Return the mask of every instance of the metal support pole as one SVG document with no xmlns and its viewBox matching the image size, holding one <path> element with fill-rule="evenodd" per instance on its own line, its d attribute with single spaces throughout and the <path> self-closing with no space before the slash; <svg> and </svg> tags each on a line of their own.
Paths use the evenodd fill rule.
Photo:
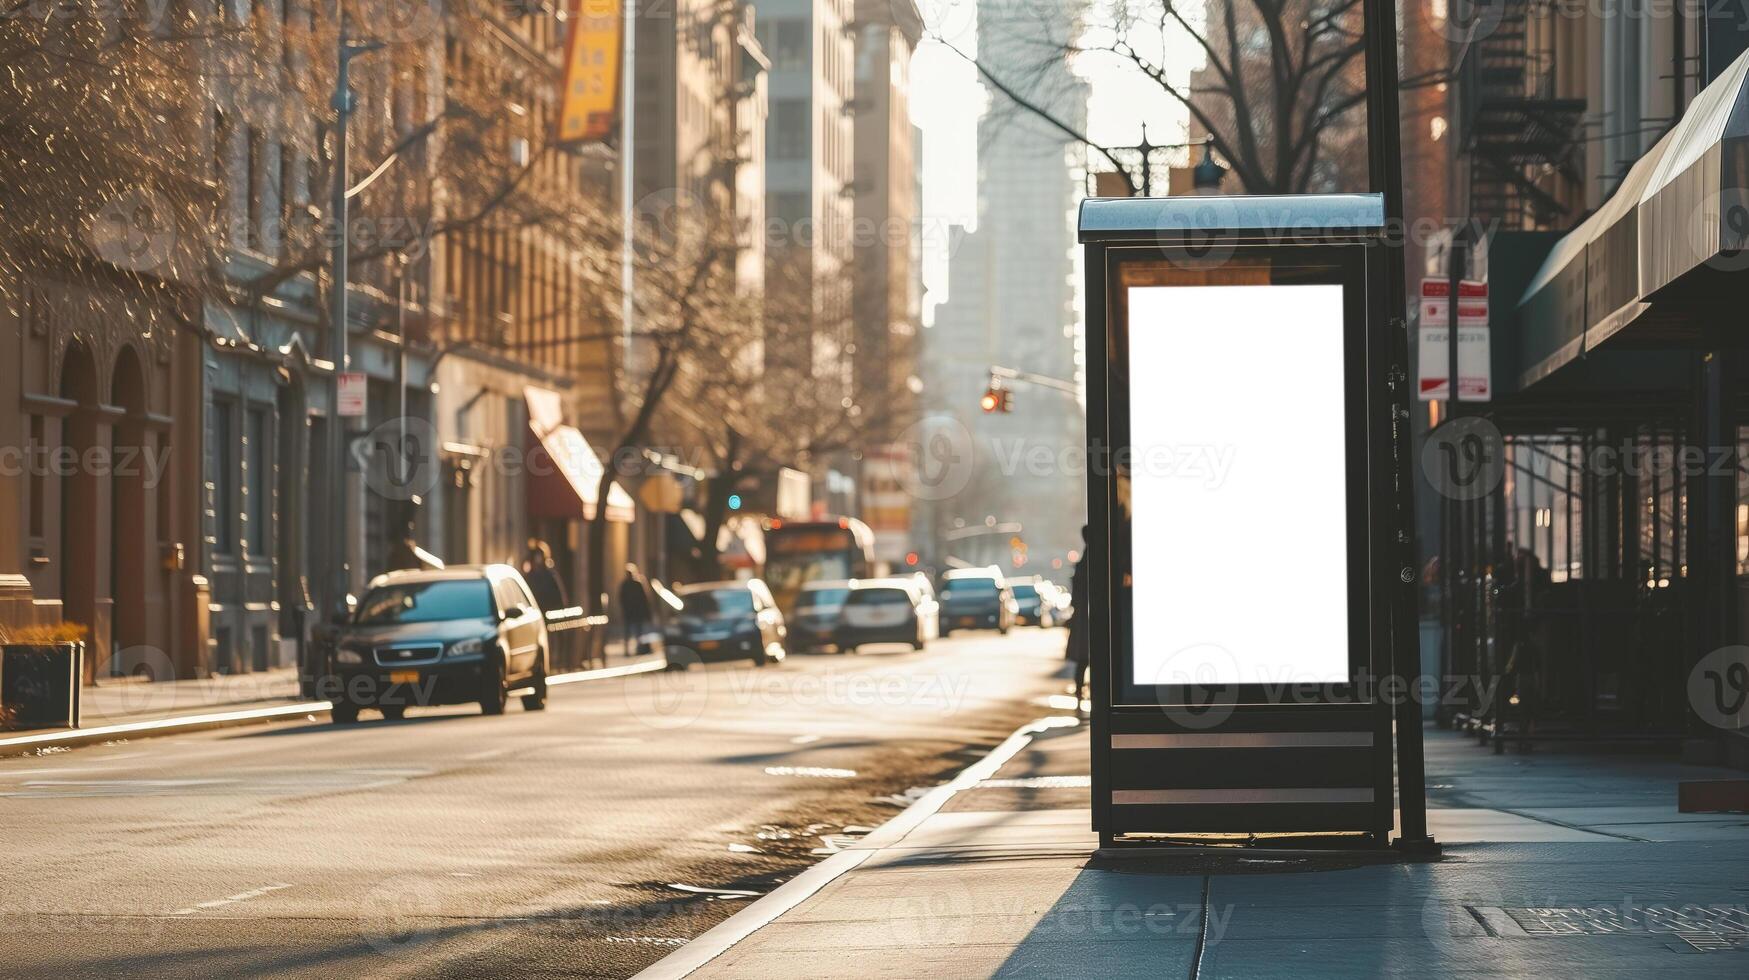
<svg viewBox="0 0 1749 980">
<path fill-rule="evenodd" d="M 1442 545 L 1440 553 L 1441 625 L 1446 661 L 1453 675 L 1471 672 L 1477 667 L 1472 658 L 1460 660 L 1458 654 L 1460 631 L 1458 626 L 1459 592 L 1458 572 L 1463 530 L 1463 505 L 1455 500 L 1448 500 L 1443 508 Z M 1442 422 L 1447 425 L 1458 416 L 1459 355 L 1458 340 L 1458 295 L 1466 264 L 1465 239 L 1461 230 L 1454 229 L 1449 243 L 1447 265 L 1448 390 Z M 1471 706 L 1472 723 L 1486 706 L 1478 702 Z"/>
<path fill-rule="evenodd" d="M 1385 367 L 1391 382 L 1388 408 L 1394 488 L 1389 533 L 1394 533 L 1395 580 L 1390 567 L 1381 568 L 1379 598 L 1389 604 L 1389 641 L 1392 671 L 1404 678 L 1417 676 L 1420 669 L 1414 538 L 1414 491 L 1409 440 L 1410 396 L 1408 364 L 1406 268 L 1400 251 L 1405 234 L 1398 88 L 1396 6 L 1386 0 L 1365 0 L 1365 42 L 1368 91 L 1368 142 L 1371 185 L 1384 196 L 1388 246 L 1400 250 L 1385 264 L 1384 303 L 1388 318 L 1390 363 Z M 1440 847 L 1427 832 L 1421 707 L 1413 697 L 1404 697 L 1394 708 L 1400 835 L 1392 846 L 1416 856 L 1437 856 Z M 1375 407 L 1372 424 L 1386 424 Z"/>
<path fill-rule="evenodd" d="M 348 188 L 349 168 L 348 123 L 356 99 L 350 88 L 350 62 L 355 52 L 348 42 L 347 23 L 343 9 L 338 12 L 337 75 L 331 104 L 337 114 L 331 212 L 335 225 L 335 239 L 332 247 L 330 349 L 334 373 L 331 412 L 331 452 L 335 490 L 333 530 L 331 613 L 343 612 L 350 589 L 350 567 L 348 559 L 347 444 L 345 421 L 340 414 L 342 376 L 349 366 L 348 333 Z"/>
<path fill-rule="evenodd" d="M 334 367 L 333 402 L 331 409 L 332 453 L 336 486 L 336 505 L 333 520 L 335 539 L 332 601 L 336 611 L 344 610 L 351 583 L 347 498 L 347 466 L 348 444 L 345 421 L 340 415 L 341 374 L 349 368 L 348 331 L 349 161 L 348 124 L 357 100 L 350 87 L 350 62 L 354 57 L 383 47 L 383 43 L 350 44 L 344 8 L 337 11 L 337 74 L 331 105 L 337 114 L 331 215 L 335 223 L 335 240 L 332 251 L 330 349 Z"/>
<path fill-rule="evenodd" d="M 620 176 L 622 235 L 621 245 L 622 329 L 622 364 L 629 372 L 635 319 L 634 288 L 634 217 L 633 213 L 635 136 L 634 91 L 636 45 L 635 38 L 638 6 L 636 0 L 625 0 L 622 18 L 622 62 L 620 72 L 621 102 L 620 140 L 621 145 Z"/>
</svg>

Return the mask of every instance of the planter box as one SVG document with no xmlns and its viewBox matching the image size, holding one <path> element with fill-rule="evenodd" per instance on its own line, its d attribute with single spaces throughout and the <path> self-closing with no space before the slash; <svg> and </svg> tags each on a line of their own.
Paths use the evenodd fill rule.
<svg viewBox="0 0 1749 980">
<path fill-rule="evenodd" d="M 40 645 L 7 645 L 0 649 L 0 702 L 12 728 L 30 728 L 79 727 L 85 646 L 82 642 Z"/>
</svg>

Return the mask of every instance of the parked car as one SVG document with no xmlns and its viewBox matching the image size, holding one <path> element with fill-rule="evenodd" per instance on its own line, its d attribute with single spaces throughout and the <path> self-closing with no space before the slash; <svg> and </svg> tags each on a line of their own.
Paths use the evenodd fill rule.
<svg viewBox="0 0 1749 980">
<path fill-rule="evenodd" d="M 821 580 L 806 583 L 799 592 L 793 616 L 788 623 L 790 635 L 785 647 L 809 651 L 838 646 L 838 630 L 845 602 L 850 593 L 851 582 L 843 580 L 830 581 Z"/>
<path fill-rule="evenodd" d="M 978 628 L 994 628 L 1005 635 L 1013 624 L 1018 605 L 999 568 L 991 566 L 983 568 L 951 570 L 944 575 L 940 596 L 941 636 L 947 636 L 955 629 Z"/>
<path fill-rule="evenodd" d="M 702 660 L 750 659 L 757 666 L 784 659 L 785 653 L 786 624 L 771 593 L 761 580 L 751 579 L 695 584 L 679 589 L 677 594 L 683 605 L 667 629 L 666 641 L 669 651 L 679 648 L 693 651 Z"/>
<path fill-rule="evenodd" d="M 1016 602 L 1015 625 L 1055 626 L 1056 610 L 1049 596 L 1052 587 L 1049 583 L 1037 578 L 1010 580 L 1009 584 Z"/>
<path fill-rule="evenodd" d="M 520 694 L 526 711 L 545 708 L 550 650 L 545 620 L 521 574 L 511 566 L 495 564 L 391 572 L 374 578 L 353 614 L 337 629 L 331 686 L 324 694 L 332 700 L 331 718 L 338 723 L 354 722 L 362 708 L 377 708 L 388 719 L 402 718 L 409 706 L 478 702 L 484 714 L 502 714 L 511 695 Z"/>
<path fill-rule="evenodd" d="M 904 643 L 920 650 L 939 633 L 938 606 L 934 599 L 923 595 L 912 578 L 884 578 L 852 581 L 838 628 L 839 647 L 846 652 L 854 652 L 858 646 L 873 643 Z"/>
</svg>

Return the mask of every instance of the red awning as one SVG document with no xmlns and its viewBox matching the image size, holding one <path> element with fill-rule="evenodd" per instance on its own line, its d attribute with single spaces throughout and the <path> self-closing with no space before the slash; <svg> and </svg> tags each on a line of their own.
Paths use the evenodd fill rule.
<svg viewBox="0 0 1749 980">
<path fill-rule="evenodd" d="M 577 519 L 592 520 L 596 513 L 599 481 L 603 471 L 602 463 L 579 430 L 563 422 L 562 402 L 557 392 L 528 386 L 524 391 L 530 417 L 530 441 L 526 476 L 530 516 L 538 518 Z M 609 485 L 607 520 L 630 524 L 635 518 L 635 506 L 631 496 L 616 483 Z"/>
</svg>

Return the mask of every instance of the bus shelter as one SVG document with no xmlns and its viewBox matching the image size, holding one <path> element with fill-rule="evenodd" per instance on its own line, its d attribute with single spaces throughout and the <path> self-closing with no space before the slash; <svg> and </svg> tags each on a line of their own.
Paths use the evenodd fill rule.
<svg viewBox="0 0 1749 980">
<path fill-rule="evenodd" d="M 1394 716 L 1420 719 L 1413 697 L 1418 664 L 1407 484 L 1405 330 L 1388 284 L 1402 253 L 1387 240 L 1387 206 L 1380 193 L 1282 197 L 1099 199 L 1084 202 L 1079 221 L 1088 278 L 1088 390 L 1093 819 L 1104 846 L 1115 847 L 1195 835 L 1269 836 L 1383 846 L 1394 824 Z M 1419 723 L 1400 726 L 1404 836 L 1426 846 Z"/>
</svg>

